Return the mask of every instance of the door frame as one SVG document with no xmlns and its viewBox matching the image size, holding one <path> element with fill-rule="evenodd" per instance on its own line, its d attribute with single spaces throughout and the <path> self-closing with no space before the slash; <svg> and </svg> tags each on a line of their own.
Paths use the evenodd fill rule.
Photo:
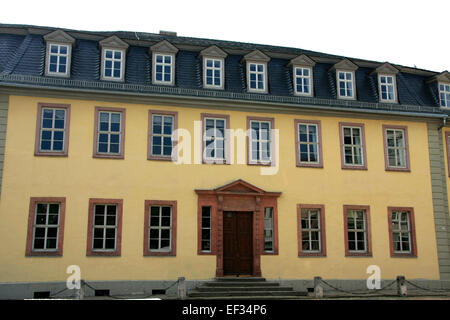
<svg viewBox="0 0 450 320">
<path fill-rule="evenodd" d="M 201 252 L 201 232 L 200 227 L 198 233 L 198 242 L 199 240 L 198 254 L 205 254 L 216 255 L 216 277 L 220 277 L 224 275 L 223 264 L 223 217 L 224 211 L 243 211 L 252 212 L 253 220 L 253 265 L 252 276 L 258 277 L 262 275 L 261 270 L 261 255 L 267 254 L 274 255 L 278 255 L 277 204 L 277 200 L 282 192 L 267 192 L 245 181 L 239 179 L 223 186 L 213 189 L 206 190 L 201 188 L 195 190 L 198 196 L 198 203 L 199 225 L 200 225 L 202 206 L 211 206 L 212 220 L 211 251 L 208 253 Z M 273 212 L 274 248 L 273 252 L 268 253 L 264 252 L 264 207 L 273 207 Z"/>
</svg>

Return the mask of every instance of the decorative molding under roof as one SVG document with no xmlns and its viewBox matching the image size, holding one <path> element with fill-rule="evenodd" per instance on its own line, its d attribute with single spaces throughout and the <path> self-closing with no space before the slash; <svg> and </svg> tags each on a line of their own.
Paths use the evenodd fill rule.
<svg viewBox="0 0 450 320">
<path fill-rule="evenodd" d="M 270 61 L 270 57 L 269 57 L 259 50 L 255 50 L 245 55 L 242 60 L 247 61 L 266 62 Z"/>
<path fill-rule="evenodd" d="M 289 62 L 288 66 L 297 65 L 302 66 L 306 66 L 311 67 L 315 66 L 316 62 L 304 54 L 302 54 L 294 58 Z"/>
<path fill-rule="evenodd" d="M 225 58 L 229 55 L 221 49 L 215 45 L 213 45 L 205 49 L 200 52 L 199 56 L 204 56 L 221 58 Z"/>
<path fill-rule="evenodd" d="M 100 41 L 99 43 L 101 47 L 108 47 L 122 49 L 126 49 L 130 46 L 129 45 L 118 37 L 114 35 L 113 36 L 106 38 Z"/>
<path fill-rule="evenodd" d="M 428 80 L 427 79 L 427 83 L 434 82 L 434 81 L 441 82 L 446 82 L 450 83 L 450 74 L 448 71 L 444 71 L 432 77 Z"/>
<path fill-rule="evenodd" d="M 378 74 L 384 74 L 395 75 L 400 71 L 388 62 L 385 62 L 374 70 L 371 74 L 377 73 Z"/>
<path fill-rule="evenodd" d="M 157 43 L 149 48 L 151 52 L 157 52 L 164 53 L 175 54 L 178 52 L 178 48 L 177 48 L 169 42 L 167 40 L 163 40 L 163 41 Z"/>
<path fill-rule="evenodd" d="M 55 42 L 73 44 L 75 41 L 75 39 L 71 36 L 65 32 L 61 30 L 57 30 L 43 36 L 44 40 L 50 42 Z"/>
<path fill-rule="evenodd" d="M 343 70 L 354 71 L 358 69 L 359 67 L 348 59 L 346 58 L 344 58 L 344 59 L 334 65 L 330 68 L 330 71 L 339 70 Z"/>
</svg>

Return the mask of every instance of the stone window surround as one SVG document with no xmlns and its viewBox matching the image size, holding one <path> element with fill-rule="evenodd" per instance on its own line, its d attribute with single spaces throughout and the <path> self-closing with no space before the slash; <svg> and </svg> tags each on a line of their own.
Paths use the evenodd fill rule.
<svg viewBox="0 0 450 320">
<path fill-rule="evenodd" d="M 94 198 L 90 198 L 89 201 L 88 227 L 87 234 L 87 239 L 86 256 L 121 256 L 122 225 L 123 205 L 123 199 L 116 199 Z M 114 251 L 110 250 L 97 250 L 93 249 L 93 235 L 94 231 L 93 229 L 94 223 L 95 205 L 107 205 L 109 204 L 117 206 L 117 218 L 116 248 Z"/>
<path fill-rule="evenodd" d="M 114 35 L 104 39 L 99 42 L 99 45 L 101 49 L 101 61 L 100 80 L 112 81 L 119 82 L 124 82 L 125 78 L 126 56 L 126 52 L 129 46 L 128 44 L 116 36 Z M 105 77 L 104 73 L 105 71 L 105 60 L 106 50 L 113 50 L 122 52 L 121 57 L 121 73 L 120 78 L 112 77 L 114 76 L 109 77 Z"/>
<path fill-rule="evenodd" d="M 66 78 L 70 77 L 72 48 L 75 43 L 75 39 L 62 30 L 57 30 L 48 34 L 43 37 L 46 44 L 45 67 L 44 75 L 46 76 L 64 77 Z M 49 72 L 50 60 L 50 45 L 64 45 L 68 46 L 67 58 L 67 62 L 66 73 L 53 72 Z"/>
<path fill-rule="evenodd" d="M 201 129 L 202 143 L 202 164 L 231 164 L 230 157 L 230 148 L 231 144 L 229 132 L 230 128 L 230 116 L 226 114 L 220 114 L 202 113 L 201 115 L 202 131 Z M 204 154 L 206 145 L 204 138 L 204 131 L 206 127 L 205 122 L 207 118 L 221 119 L 225 121 L 224 152 L 224 160 L 211 160 L 205 159 Z"/>
<path fill-rule="evenodd" d="M 144 233 L 143 255 L 146 257 L 148 256 L 163 257 L 176 257 L 177 237 L 177 201 L 170 200 L 145 200 Z M 165 252 L 155 252 L 151 251 L 149 247 L 150 225 L 150 206 L 169 206 L 172 208 L 171 217 L 172 234 L 171 235 L 171 251 Z"/>
<path fill-rule="evenodd" d="M 372 257 L 372 248 L 371 233 L 370 210 L 370 206 L 362 205 L 343 205 L 344 228 L 345 248 L 345 256 L 348 257 L 360 257 L 358 256 Z M 347 214 L 349 210 L 363 210 L 365 217 L 365 222 L 366 252 L 354 252 L 349 250 L 348 241 L 348 229 Z"/>
<path fill-rule="evenodd" d="M 384 125 L 382 126 L 383 134 L 383 142 L 385 161 L 385 170 L 388 171 L 409 172 L 411 171 L 410 167 L 409 144 L 408 134 L 408 130 L 407 126 L 391 125 Z M 386 131 L 389 129 L 402 130 L 404 135 L 405 151 L 405 158 L 406 166 L 404 167 L 395 167 L 389 166 L 388 151 L 387 140 L 387 136 Z"/>
<path fill-rule="evenodd" d="M 417 244 L 415 228 L 414 208 L 410 207 L 388 207 L 388 217 L 389 233 L 390 255 L 392 257 L 404 257 L 417 258 Z M 410 225 L 410 240 L 411 252 L 402 253 L 394 251 L 393 235 L 392 224 L 392 212 L 399 211 L 408 212 L 409 221 Z"/>
<path fill-rule="evenodd" d="M 96 158 L 123 159 L 124 159 L 125 135 L 126 113 L 126 108 L 106 107 L 95 107 L 94 126 L 94 136 L 93 157 Z M 99 122 L 99 114 L 101 111 L 121 113 L 121 128 L 120 135 L 121 133 L 120 146 L 120 150 L 119 154 L 114 154 L 98 153 L 98 144 Z"/>
<path fill-rule="evenodd" d="M 175 133 L 178 128 L 178 112 L 174 111 L 156 110 L 149 110 L 148 121 L 148 131 L 147 156 L 147 160 L 173 161 L 177 161 L 178 155 L 176 151 L 173 158 L 171 156 L 153 155 L 152 152 L 152 148 L 153 126 L 153 115 L 166 115 L 173 116 L 172 140 L 172 150 L 175 150 L 177 144 L 178 138 Z"/>
<path fill-rule="evenodd" d="M 298 235 L 297 233 L 298 245 L 298 257 L 326 257 L 326 239 L 325 216 L 325 206 L 322 204 L 297 204 L 297 229 Z M 301 209 L 318 209 L 320 218 L 320 232 L 321 252 L 304 252 L 302 249 L 302 237 L 301 214 Z"/>
<path fill-rule="evenodd" d="M 341 169 L 360 170 L 367 170 L 368 166 L 367 161 L 366 147 L 365 134 L 365 127 L 364 123 L 356 123 L 340 122 L 339 125 L 340 146 L 341 158 Z M 345 164 L 345 153 L 343 148 L 344 146 L 344 141 L 343 128 L 346 127 L 359 127 L 361 130 L 361 134 L 362 152 L 361 152 L 363 159 L 363 164 L 359 165 Z"/>
<path fill-rule="evenodd" d="M 65 157 L 68 156 L 69 139 L 70 129 L 70 115 L 71 105 L 69 104 L 42 103 L 38 103 L 37 117 L 36 124 L 35 146 L 35 150 L 34 155 L 37 156 L 61 156 Z M 63 151 L 40 151 L 41 132 L 42 120 L 42 109 L 45 108 L 66 109 L 65 125 L 64 134 L 64 146 Z"/>
<path fill-rule="evenodd" d="M 66 197 L 31 197 L 29 206 L 28 229 L 27 234 L 26 251 L 25 256 L 29 257 L 38 256 L 63 256 L 64 231 L 65 221 L 66 201 Z M 35 251 L 31 248 L 33 248 L 33 241 L 34 227 L 36 212 L 36 207 L 38 203 L 59 203 L 60 207 L 59 216 L 59 228 L 58 235 L 57 250 L 45 250 Z"/>
<path fill-rule="evenodd" d="M 324 168 L 323 167 L 322 141 L 321 122 L 320 120 L 312 120 L 294 119 L 295 133 L 295 142 L 296 162 L 296 166 L 299 167 Z M 299 124 L 314 124 L 317 126 L 318 154 L 319 160 L 317 163 L 313 163 L 301 162 L 300 159 L 299 136 Z"/>
</svg>

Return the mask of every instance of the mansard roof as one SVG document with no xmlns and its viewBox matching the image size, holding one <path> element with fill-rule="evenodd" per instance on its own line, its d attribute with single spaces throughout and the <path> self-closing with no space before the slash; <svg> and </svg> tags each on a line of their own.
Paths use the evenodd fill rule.
<svg viewBox="0 0 450 320">
<path fill-rule="evenodd" d="M 320 108 L 346 110 L 374 110 L 374 112 L 417 112 L 423 114 L 440 114 L 438 89 L 435 81 L 428 80 L 450 81 L 448 72 L 440 73 L 414 68 L 340 56 L 301 49 L 228 41 L 182 37 L 173 35 L 130 32 L 96 32 L 60 29 L 46 27 L 0 24 L 0 86 L 12 86 L 32 88 L 83 90 L 94 92 L 112 92 L 123 95 L 156 96 L 164 96 L 179 99 L 186 97 L 194 97 L 198 99 L 260 103 L 293 108 Z M 72 64 L 69 78 L 58 79 L 45 76 L 44 68 L 45 56 L 45 39 L 54 39 L 67 40 L 74 39 L 76 45 L 72 52 Z M 113 83 L 100 80 L 101 44 L 128 45 L 123 83 Z M 169 88 L 153 84 L 151 74 L 151 54 L 152 50 L 176 53 L 174 86 Z M 202 64 L 199 54 L 226 54 L 224 69 L 225 75 L 223 90 L 203 89 Z M 267 84 L 268 90 L 266 94 L 248 93 L 247 88 L 245 63 L 246 59 L 263 61 L 267 63 Z M 291 67 L 292 63 L 313 64 L 313 77 L 314 97 L 296 96 L 293 91 L 293 84 Z M 392 70 L 398 69 L 397 80 L 398 103 L 388 104 L 379 103 L 377 79 L 374 70 Z M 332 74 L 335 68 L 354 69 L 355 75 L 357 101 L 343 101 L 336 98 L 336 77 Z"/>
</svg>

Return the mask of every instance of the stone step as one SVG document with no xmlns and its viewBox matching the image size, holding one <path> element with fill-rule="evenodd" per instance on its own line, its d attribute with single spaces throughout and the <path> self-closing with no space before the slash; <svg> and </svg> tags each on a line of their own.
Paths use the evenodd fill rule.
<svg viewBox="0 0 450 320">
<path fill-rule="evenodd" d="M 251 291 L 255 292 L 266 291 L 292 291 L 293 289 L 292 287 L 272 286 L 218 286 L 201 286 L 197 288 L 197 290 L 203 292 L 220 292 L 243 291 Z"/>
<path fill-rule="evenodd" d="M 295 300 L 307 298 L 310 299 L 310 297 L 307 297 L 307 293 L 303 296 L 282 295 L 276 296 L 260 296 L 256 295 L 252 296 L 216 296 L 218 297 L 212 296 L 202 296 L 192 297 L 188 296 L 187 299 L 196 300 L 250 300 Z"/>
<path fill-rule="evenodd" d="M 280 285 L 279 283 L 273 282 L 266 282 L 246 281 L 248 282 L 242 281 L 216 281 L 212 282 L 206 282 L 202 285 L 212 287 L 239 287 L 243 286 L 254 287 L 261 287 L 259 286 L 266 287 L 276 287 Z"/>
<path fill-rule="evenodd" d="M 198 298 L 202 297 L 206 298 L 213 297 L 223 297 L 228 299 L 230 297 L 277 297 L 290 296 L 288 297 L 301 296 L 305 296 L 308 294 L 305 292 L 300 292 L 291 290 L 289 291 L 230 291 L 206 292 L 202 292 L 197 290 L 193 290 L 189 292 L 188 296 L 192 298 Z"/>
<path fill-rule="evenodd" d="M 217 281 L 231 282 L 235 281 L 250 282 L 259 282 L 266 281 L 266 279 L 262 277 L 218 277 L 214 279 Z"/>
</svg>

